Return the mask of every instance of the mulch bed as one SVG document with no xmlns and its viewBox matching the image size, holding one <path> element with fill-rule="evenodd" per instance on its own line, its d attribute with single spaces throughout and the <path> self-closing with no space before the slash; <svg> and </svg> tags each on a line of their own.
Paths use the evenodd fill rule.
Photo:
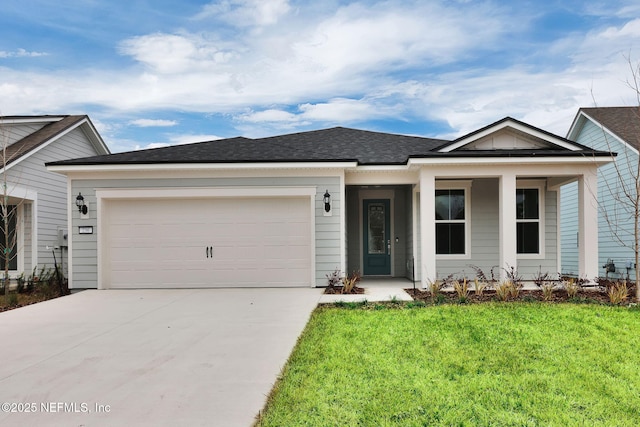
<svg viewBox="0 0 640 427">
<path fill-rule="evenodd" d="M 51 294 L 53 295 L 45 295 L 38 293 L 33 293 L 31 294 L 18 294 L 18 301 L 17 305 L 6 305 L 7 297 L 4 295 L 0 295 L 0 313 L 3 312 L 38 303 L 59 297 L 59 295 Z"/>
<path fill-rule="evenodd" d="M 329 294 L 333 295 L 334 294 L 363 294 L 365 293 L 365 289 L 357 286 L 354 287 L 351 292 L 343 292 L 344 289 L 343 286 L 336 286 L 332 287 L 326 287 L 324 293 L 325 294 Z"/>
<path fill-rule="evenodd" d="M 552 298 L 546 302 L 554 303 L 569 302 L 610 304 L 609 296 L 604 288 L 589 288 L 579 290 L 576 296 L 572 298 L 568 297 L 567 292 L 563 289 L 554 290 Z M 429 290 L 416 289 L 410 288 L 404 290 L 416 300 L 420 300 L 429 303 L 437 302 L 440 303 L 461 303 L 460 299 L 456 293 L 452 291 L 442 291 L 434 299 Z M 521 290 L 518 297 L 514 299 L 510 299 L 507 301 L 521 301 L 525 302 L 544 301 L 543 292 L 540 290 Z M 498 301 L 495 290 L 485 290 L 481 296 L 476 295 L 472 290 L 467 298 L 464 302 L 469 303 L 477 303 L 494 301 Z M 635 303 L 635 286 L 630 286 L 627 299 L 619 305 L 627 305 Z"/>
</svg>

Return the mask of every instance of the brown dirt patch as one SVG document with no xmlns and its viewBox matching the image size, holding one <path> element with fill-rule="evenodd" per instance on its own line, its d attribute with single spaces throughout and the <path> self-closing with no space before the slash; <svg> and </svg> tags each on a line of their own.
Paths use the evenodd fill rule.
<svg viewBox="0 0 640 427">
<path fill-rule="evenodd" d="M 324 294 L 364 294 L 365 292 L 364 288 L 363 288 L 356 286 L 353 288 L 351 292 L 344 292 L 344 287 L 342 286 L 336 286 L 332 287 L 329 287 L 325 288 Z"/>
<path fill-rule="evenodd" d="M 494 301 L 498 301 L 495 290 L 485 290 L 482 296 L 474 294 L 473 289 L 465 301 L 461 301 L 457 294 L 452 291 L 442 291 L 434 298 L 429 291 L 425 290 L 415 289 L 410 288 L 404 290 L 415 299 L 430 303 L 436 302 L 441 303 L 478 303 Z M 564 289 L 554 290 L 552 297 L 546 302 L 553 303 L 561 303 L 565 302 L 582 303 L 592 303 L 609 304 L 610 300 L 605 288 L 601 287 L 580 289 L 575 297 L 570 298 Z M 517 298 L 507 300 L 510 301 L 521 301 L 526 302 L 541 301 L 545 301 L 542 290 L 521 290 Z M 628 305 L 634 303 L 635 290 L 635 286 L 630 286 L 627 299 L 619 305 Z"/>
</svg>

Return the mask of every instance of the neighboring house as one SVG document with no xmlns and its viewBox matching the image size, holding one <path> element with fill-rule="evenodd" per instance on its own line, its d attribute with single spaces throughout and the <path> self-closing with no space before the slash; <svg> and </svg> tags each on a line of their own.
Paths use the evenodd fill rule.
<svg viewBox="0 0 640 427">
<path fill-rule="evenodd" d="M 71 286 L 75 288 L 122 288 L 254 286 L 326 286 L 326 275 L 337 269 L 349 273 L 356 270 L 369 277 L 415 277 L 426 288 L 428 281 L 454 274 L 474 275 L 472 265 L 505 277 L 504 269 L 513 266 L 527 279 L 540 270 L 552 273 L 559 271 L 558 191 L 561 185 L 576 179 L 583 190 L 579 210 L 584 231 L 597 228 L 597 207 L 586 189 L 596 185 L 597 166 L 611 160 L 609 152 L 593 150 L 508 117 L 453 141 L 336 128 L 256 139 L 236 138 L 48 163 L 48 169 L 68 176 L 72 208 L 75 195 L 81 193 L 88 204 L 88 213 L 84 215 L 74 208 L 70 222 Z M 597 238 L 581 232 L 580 273 L 590 277 L 597 273 Z"/>
<path fill-rule="evenodd" d="M 599 212 L 599 241 L 598 276 L 617 278 L 635 275 L 635 257 L 633 249 L 634 237 L 634 218 L 633 207 L 623 193 L 627 190 L 631 196 L 635 197 L 635 179 L 638 175 L 640 140 L 640 107 L 628 107 L 580 108 L 569 130 L 567 138 L 594 149 L 617 153 L 616 161 L 599 168 L 598 188 Z M 579 232 L 576 213 L 578 189 L 576 182 L 562 188 L 561 232 L 562 236 L 562 270 L 564 274 L 577 276 L 581 275 L 578 264 L 579 242 Z M 610 270 L 615 266 L 615 271 L 604 271 L 607 264 L 612 264 Z M 621 185 L 620 177 L 624 177 L 625 185 Z"/>
<path fill-rule="evenodd" d="M 46 169 L 45 162 L 57 161 L 85 156 L 109 154 L 109 151 L 91 122 L 86 115 L 50 115 L 45 116 L 0 116 L 0 140 L 6 149 L 0 171 L 6 174 L 8 202 L 18 214 L 10 217 L 9 229 L 10 235 L 17 238 L 12 251 L 18 255 L 11 259 L 9 265 L 11 278 L 24 273 L 27 278 L 35 268 L 54 268 L 53 249 L 59 266 L 66 270 L 67 264 L 66 238 L 68 221 L 67 180 L 63 177 Z M 0 268 L 4 271 L 4 258 L 0 262 Z"/>
</svg>

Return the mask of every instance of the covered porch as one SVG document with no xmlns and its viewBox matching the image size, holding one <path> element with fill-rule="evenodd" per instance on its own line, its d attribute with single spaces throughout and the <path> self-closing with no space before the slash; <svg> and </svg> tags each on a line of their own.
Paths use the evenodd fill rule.
<svg viewBox="0 0 640 427">
<path fill-rule="evenodd" d="M 580 277 L 594 279 L 598 273 L 597 226 L 597 163 L 591 160 L 581 159 L 533 162 L 529 159 L 521 162 L 512 158 L 466 161 L 445 162 L 440 159 L 413 159 L 404 167 L 365 170 L 361 167 L 345 174 L 345 272 L 359 271 L 365 280 L 373 278 L 402 278 L 409 287 L 414 279 L 419 287 L 426 288 L 429 282 L 452 275 L 474 278 L 480 270 L 489 278 L 504 279 L 512 266 L 526 282 L 539 272 L 553 274 L 560 271 L 559 187 L 576 180 L 580 189 L 578 210 L 575 214 L 579 219 Z"/>
</svg>

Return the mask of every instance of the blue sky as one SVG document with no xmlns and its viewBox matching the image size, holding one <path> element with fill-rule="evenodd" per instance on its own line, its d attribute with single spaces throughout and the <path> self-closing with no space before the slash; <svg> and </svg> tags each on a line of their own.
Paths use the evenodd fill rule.
<svg viewBox="0 0 640 427">
<path fill-rule="evenodd" d="M 367 1 L 225 0 L 219 1 L 121 0 L 6 0 L 0 15 L 0 115 L 65 114 L 88 114 L 113 152 L 237 136 L 258 137 L 338 126 L 452 139 L 509 115 L 564 137 L 579 107 L 638 105 L 636 94 L 627 84 L 640 60 L 640 4 L 637 0 L 605 1 L 479 1 L 469 0 L 417 1 Z"/>
</svg>

